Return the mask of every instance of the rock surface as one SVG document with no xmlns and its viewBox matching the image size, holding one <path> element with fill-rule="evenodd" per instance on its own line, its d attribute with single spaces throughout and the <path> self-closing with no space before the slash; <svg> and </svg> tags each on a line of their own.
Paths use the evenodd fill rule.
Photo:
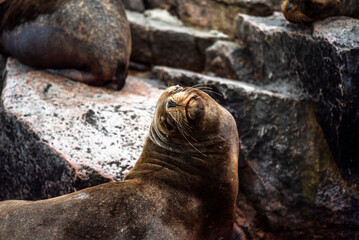
<svg viewBox="0 0 359 240">
<path fill-rule="evenodd" d="M 183 26 L 182 23 L 169 15 L 165 15 L 162 11 L 157 10 L 157 12 L 148 12 L 144 15 L 136 12 L 127 11 L 127 17 L 130 22 L 133 42 L 133 47 L 131 59 L 135 61 L 150 64 L 163 65 L 197 71 L 204 71 L 205 61 L 205 50 L 214 43 L 217 39 L 226 39 L 226 35 L 213 33 L 197 30 L 193 28 Z"/>
<path fill-rule="evenodd" d="M 228 41 L 222 41 L 218 41 L 206 50 L 206 67 L 205 71 L 208 73 L 213 73 L 218 76 L 231 79 L 246 81 L 253 76 L 253 67 L 250 62 L 246 61 L 245 57 L 248 53 L 248 50 L 243 45 Z"/>
<path fill-rule="evenodd" d="M 135 11 L 142 12 L 146 9 L 145 8 L 144 4 L 142 0 L 122 0 L 123 3 L 125 8 L 129 10 Z"/>
<path fill-rule="evenodd" d="M 255 17 L 244 15 L 239 15 L 236 22 L 237 35 L 248 51 L 248 55 L 242 55 L 241 61 L 251 63 L 253 73 L 251 79 L 237 70 L 237 75 L 242 75 L 239 79 L 248 81 L 272 90 L 282 90 L 278 86 L 282 84 L 292 86 L 295 92 L 303 90 L 316 104 L 322 127 L 334 157 L 346 180 L 354 187 L 359 189 L 357 180 L 359 176 L 359 164 L 358 160 L 359 152 L 357 145 L 359 141 L 359 54 L 359 20 L 345 17 L 332 18 L 314 23 L 313 27 L 305 27 L 288 24 L 280 13 L 269 17 Z"/>
<path fill-rule="evenodd" d="M 132 167 L 142 151 L 142 145 L 150 124 L 157 99 L 161 93 L 163 86 L 153 86 L 150 81 L 145 81 L 137 77 L 129 77 L 128 82 L 123 91 L 118 92 L 108 89 L 90 87 L 84 84 L 73 82 L 46 72 L 35 71 L 10 58 L 7 64 L 3 90 L 1 98 L 0 131 L 0 154 L 1 158 L 0 173 L 1 182 L 0 189 L 0 199 L 36 199 L 52 197 L 70 192 L 74 190 L 114 180 L 120 180 Z"/>
<path fill-rule="evenodd" d="M 314 105 L 295 96 L 269 92 L 253 85 L 203 75 L 164 67 L 156 67 L 153 71 L 154 76 L 171 85 L 175 84 L 188 85 L 205 84 L 223 97 L 217 97 L 218 101 L 230 111 L 236 119 L 239 133 L 241 154 L 239 171 L 240 183 L 240 196 L 238 200 L 238 216 L 237 223 L 244 232 L 249 232 L 252 237 L 266 239 L 354 239 L 358 237 L 359 221 L 359 194 L 346 185 L 332 156 L 320 126 L 316 118 L 316 110 Z"/>
<path fill-rule="evenodd" d="M 238 13 L 243 13 L 260 16 L 267 16 L 272 14 L 274 10 L 279 10 L 281 0 L 209 0 L 205 1 L 201 0 L 184 0 L 180 1 L 172 0 L 145 0 L 143 1 L 145 8 L 149 9 L 158 8 L 169 10 L 174 15 L 178 16 L 183 22 L 194 26 L 222 31 L 230 35 L 234 35 L 234 30 L 233 25 L 235 18 Z M 130 10 L 134 10 L 133 8 L 129 8 Z"/>
</svg>

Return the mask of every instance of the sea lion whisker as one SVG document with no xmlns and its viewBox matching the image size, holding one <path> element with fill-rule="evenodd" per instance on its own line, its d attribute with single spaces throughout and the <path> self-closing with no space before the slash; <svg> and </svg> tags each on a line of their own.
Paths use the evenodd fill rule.
<svg viewBox="0 0 359 240">
<path fill-rule="evenodd" d="M 195 147 L 188 139 L 184 134 L 180 131 L 183 136 L 186 140 L 191 146 L 192 147 L 199 153 L 202 155 L 207 158 L 207 156 Z"/>
<path fill-rule="evenodd" d="M 192 86 L 192 88 L 198 88 L 200 86 L 207 86 L 212 85 L 212 86 L 216 84 L 214 83 L 199 83 L 197 84 Z"/>
<path fill-rule="evenodd" d="M 187 123 L 183 120 L 181 120 L 181 127 L 182 129 L 186 134 L 188 136 L 193 140 L 197 142 L 199 141 L 193 137 L 189 132 L 191 132 L 190 128 Z"/>
<path fill-rule="evenodd" d="M 216 92 L 208 89 L 200 89 L 203 91 L 207 93 L 212 93 L 221 97 L 224 97 L 223 94 L 219 93 Z"/>
</svg>

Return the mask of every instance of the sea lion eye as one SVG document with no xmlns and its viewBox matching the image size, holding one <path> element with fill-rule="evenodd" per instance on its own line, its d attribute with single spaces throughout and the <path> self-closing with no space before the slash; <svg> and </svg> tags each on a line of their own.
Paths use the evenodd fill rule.
<svg viewBox="0 0 359 240">
<path fill-rule="evenodd" d="M 180 88 L 181 90 L 181 86 L 177 85 L 175 87 L 174 85 L 174 90 L 173 91 L 175 92 L 179 90 Z"/>
</svg>

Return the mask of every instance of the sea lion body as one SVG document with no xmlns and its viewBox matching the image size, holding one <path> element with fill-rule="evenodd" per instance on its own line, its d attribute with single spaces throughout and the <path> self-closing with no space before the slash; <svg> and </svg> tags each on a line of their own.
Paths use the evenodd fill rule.
<svg viewBox="0 0 359 240">
<path fill-rule="evenodd" d="M 0 10 L 1 26 L 0 30 L 1 36 L 0 44 L 3 52 L 16 58 L 28 65 L 33 67 L 50 69 L 54 72 L 72 79 L 92 85 L 102 85 L 106 82 L 111 81 L 117 82 L 119 90 L 123 87 L 127 73 L 131 48 L 131 39 L 130 30 L 125 11 L 120 0 L 50 0 L 46 1 L 24 0 L 7 0 L 0 4 Z"/>
<path fill-rule="evenodd" d="M 294 23 L 313 22 L 317 20 L 323 19 L 334 16 L 347 16 L 357 18 L 359 18 L 359 0 L 284 0 L 281 6 L 282 11 L 287 20 Z"/>
<path fill-rule="evenodd" d="M 238 160 L 239 144 L 237 128 L 232 115 L 201 90 L 191 88 L 171 87 L 162 94 L 158 102 L 153 120 L 141 154 L 134 167 L 123 181 L 104 184 L 52 199 L 31 202 L 27 201 L 10 201 L 0 202 L 0 239 L 162 239 L 207 240 L 229 239 L 232 233 L 236 199 L 238 191 Z"/>
</svg>

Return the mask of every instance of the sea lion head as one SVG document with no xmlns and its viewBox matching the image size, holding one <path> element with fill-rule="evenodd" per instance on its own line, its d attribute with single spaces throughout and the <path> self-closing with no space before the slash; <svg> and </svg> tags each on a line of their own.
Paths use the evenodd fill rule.
<svg viewBox="0 0 359 240">
<path fill-rule="evenodd" d="M 293 23 L 299 23 L 312 22 L 316 20 L 325 18 L 329 16 L 334 15 L 333 12 L 336 8 L 336 5 L 340 3 L 340 0 L 284 0 L 281 6 L 281 10 L 287 20 Z"/>
<path fill-rule="evenodd" d="M 192 146 L 192 150 L 196 149 L 196 145 L 199 145 L 198 149 L 204 145 L 199 143 L 208 142 L 210 138 L 213 142 L 217 138 L 225 139 L 233 137 L 235 141 L 236 137 L 233 132 L 237 133 L 236 123 L 231 114 L 207 94 L 200 89 L 189 87 L 174 86 L 167 89 L 161 96 L 158 101 L 155 114 L 151 128 L 154 130 L 156 136 L 168 146 L 168 143 L 172 143 L 175 145 L 184 145 L 188 144 Z"/>
</svg>

